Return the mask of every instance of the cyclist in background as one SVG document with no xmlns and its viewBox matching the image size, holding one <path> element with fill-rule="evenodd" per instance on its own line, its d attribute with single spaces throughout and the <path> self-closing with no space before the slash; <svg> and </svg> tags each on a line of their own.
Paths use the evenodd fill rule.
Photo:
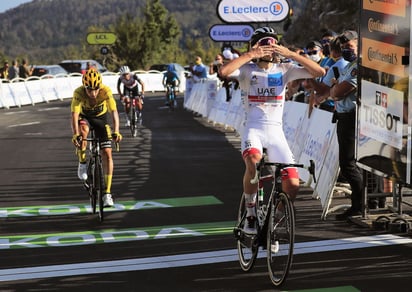
<svg viewBox="0 0 412 292">
<path fill-rule="evenodd" d="M 145 87 L 144 82 L 135 74 L 131 72 L 130 68 L 127 66 L 123 66 L 119 69 L 120 76 L 117 83 L 117 90 L 121 100 L 124 105 L 124 109 L 126 116 L 126 126 L 129 127 L 130 125 L 129 115 L 131 106 L 130 92 L 132 92 L 132 96 L 136 99 L 137 103 L 137 107 L 139 111 L 139 120 L 142 116 L 143 102 Z M 141 87 L 140 95 L 138 89 L 138 83 Z M 123 94 L 121 91 L 121 84 L 123 84 Z"/>
<path fill-rule="evenodd" d="M 247 223 L 243 232 L 250 234 L 256 234 L 256 217 L 255 208 L 258 185 L 250 182 L 256 172 L 256 165 L 262 157 L 263 148 L 267 149 L 268 160 L 271 162 L 294 163 L 294 158 L 284 134 L 282 126 L 283 109 L 285 100 L 285 90 L 288 82 L 299 79 L 319 77 L 325 75 L 325 70 L 308 58 L 291 51 L 286 47 L 278 44 L 278 35 L 272 27 L 262 27 L 255 30 L 250 41 L 249 51 L 222 66 L 219 71 L 220 75 L 224 78 L 230 77 L 238 79 L 242 93 L 243 104 L 245 108 L 245 124 L 241 141 L 242 155 L 246 166 L 243 178 L 243 186 L 245 197 L 245 205 L 247 212 Z M 294 200 L 297 194 L 299 186 L 299 175 L 296 168 L 292 167 L 282 170 L 282 189 Z M 279 63 L 279 56 L 292 59 L 302 67 L 291 62 L 287 63 Z"/>
<path fill-rule="evenodd" d="M 167 91 L 166 92 L 166 105 L 169 105 L 168 97 L 169 95 L 169 90 L 167 86 L 167 85 L 171 84 L 174 93 L 175 99 L 178 89 L 179 84 L 180 86 L 180 80 L 179 78 L 174 64 L 169 64 L 167 68 L 167 70 L 164 74 L 162 82 L 164 87 L 166 87 Z"/>
<path fill-rule="evenodd" d="M 119 118 L 115 100 L 112 94 L 110 87 L 102 84 L 102 79 L 101 74 L 93 68 L 86 71 L 82 78 L 82 86 L 75 89 L 71 104 L 71 123 L 73 134 L 72 142 L 78 149 L 77 153 L 79 162 L 78 171 L 78 178 L 82 180 L 87 180 L 87 167 L 86 158 L 87 138 L 91 125 L 94 129 L 97 137 L 100 141 L 100 146 L 102 150 L 102 157 L 105 176 L 106 188 L 103 198 L 104 206 L 113 206 L 114 202 L 111 193 L 111 186 L 114 166 L 112 156 L 112 139 L 117 143 L 121 141 L 122 137 L 119 131 Z M 109 121 L 109 117 L 111 117 L 114 133 L 111 132 Z"/>
</svg>

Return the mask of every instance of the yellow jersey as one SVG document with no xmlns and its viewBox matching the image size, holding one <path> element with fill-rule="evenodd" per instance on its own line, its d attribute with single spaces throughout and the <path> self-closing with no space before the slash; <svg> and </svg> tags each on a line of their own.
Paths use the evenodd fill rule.
<svg viewBox="0 0 412 292">
<path fill-rule="evenodd" d="M 72 100 L 71 105 L 71 111 L 82 115 L 88 117 L 97 117 L 101 116 L 107 112 L 111 112 L 117 109 L 116 102 L 113 96 L 111 89 L 107 85 L 102 85 L 100 89 L 96 99 L 96 104 L 92 105 L 86 91 L 85 87 L 81 86 L 75 89 Z"/>
</svg>

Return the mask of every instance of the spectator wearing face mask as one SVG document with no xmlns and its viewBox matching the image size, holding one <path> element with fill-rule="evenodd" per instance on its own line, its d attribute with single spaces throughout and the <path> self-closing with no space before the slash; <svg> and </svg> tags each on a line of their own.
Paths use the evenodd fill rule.
<svg viewBox="0 0 412 292">
<path fill-rule="evenodd" d="M 323 48 L 320 42 L 315 40 L 311 40 L 305 47 L 305 53 L 308 58 L 315 62 L 327 71 L 326 65 L 328 62 L 329 58 L 324 56 L 323 52 Z M 307 79 L 302 84 L 305 90 L 305 98 L 309 104 L 309 114 L 311 113 L 312 109 L 315 105 L 315 98 L 317 93 L 314 87 L 313 80 Z M 316 78 L 314 81 L 319 82 L 321 81 L 321 78 Z"/>
<path fill-rule="evenodd" d="M 325 67 L 326 63 L 327 63 L 328 59 L 323 53 L 323 48 L 320 42 L 315 40 L 314 41 L 310 41 L 306 46 L 305 48 L 306 54 L 310 59 L 317 63 L 322 67 Z"/>
</svg>

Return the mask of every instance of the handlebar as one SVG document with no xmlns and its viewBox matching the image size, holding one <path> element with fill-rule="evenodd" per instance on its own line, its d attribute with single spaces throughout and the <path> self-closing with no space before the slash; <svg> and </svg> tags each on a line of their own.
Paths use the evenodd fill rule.
<svg viewBox="0 0 412 292">
<path fill-rule="evenodd" d="M 89 142 L 95 141 L 99 142 L 99 140 L 100 139 L 96 138 L 87 137 L 85 140 Z M 120 150 L 120 142 L 115 142 L 115 148 L 116 152 L 119 152 Z"/>
<path fill-rule="evenodd" d="M 259 180 L 259 174 L 262 167 L 267 166 L 274 166 L 281 169 L 288 167 L 293 167 L 302 168 L 308 170 L 312 177 L 313 177 L 313 180 L 316 184 L 315 169 L 315 164 L 313 160 L 309 160 L 309 165 L 292 163 L 285 163 L 269 162 L 265 162 L 263 158 L 259 163 L 257 163 L 256 168 L 255 177 L 250 180 L 251 185 L 252 184 L 257 184 Z"/>
</svg>

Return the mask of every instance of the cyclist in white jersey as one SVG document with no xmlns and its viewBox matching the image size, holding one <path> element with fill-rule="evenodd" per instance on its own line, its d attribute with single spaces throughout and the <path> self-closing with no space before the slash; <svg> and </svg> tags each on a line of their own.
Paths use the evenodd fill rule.
<svg viewBox="0 0 412 292">
<path fill-rule="evenodd" d="M 143 107 L 143 99 L 144 97 L 145 85 L 144 83 L 136 74 L 131 72 L 130 68 L 127 66 L 122 66 L 119 71 L 120 75 L 118 79 L 117 86 L 117 90 L 121 100 L 124 104 L 124 110 L 126 118 L 126 127 L 130 126 L 129 115 L 130 110 L 131 106 L 131 101 L 129 95 L 130 91 L 135 99 L 136 98 L 137 103 L 137 107 L 139 111 L 139 118 L 141 118 L 142 111 Z M 139 88 L 138 86 L 140 83 L 141 89 L 140 94 L 138 90 Z M 121 84 L 123 84 L 123 93 L 121 90 Z"/>
<path fill-rule="evenodd" d="M 242 154 L 246 167 L 243 179 L 243 186 L 246 204 L 248 224 L 245 224 L 245 232 L 249 234 L 256 234 L 256 216 L 254 207 L 256 202 L 257 190 L 257 184 L 251 184 L 250 180 L 255 176 L 256 164 L 260 161 L 264 148 L 266 148 L 269 162 L 294 163 L 294 158 L 283 132 L 282 122 L 286 85 L 292 80 L 320 77 L 325 74 L 325 70 L 315 62 L 306 57 L 291 51 L 287 48 L 278 44 L 277 33 L 270 27 L 257 28 L 251 38 L 249 51 L 221 67 L 219 76 L 235 78 L 239 81 L 245 110 L 245 124 L 241 141 Z M 293 201 L 296 197 L 299 186 L 299 176 L 296 168 L 287 168 L 282 175 L 282 186 L 285 192 L 289 194 Z M 292 60 L 296 62 L 278 63 L 279 55 Z"/>
</svg>

